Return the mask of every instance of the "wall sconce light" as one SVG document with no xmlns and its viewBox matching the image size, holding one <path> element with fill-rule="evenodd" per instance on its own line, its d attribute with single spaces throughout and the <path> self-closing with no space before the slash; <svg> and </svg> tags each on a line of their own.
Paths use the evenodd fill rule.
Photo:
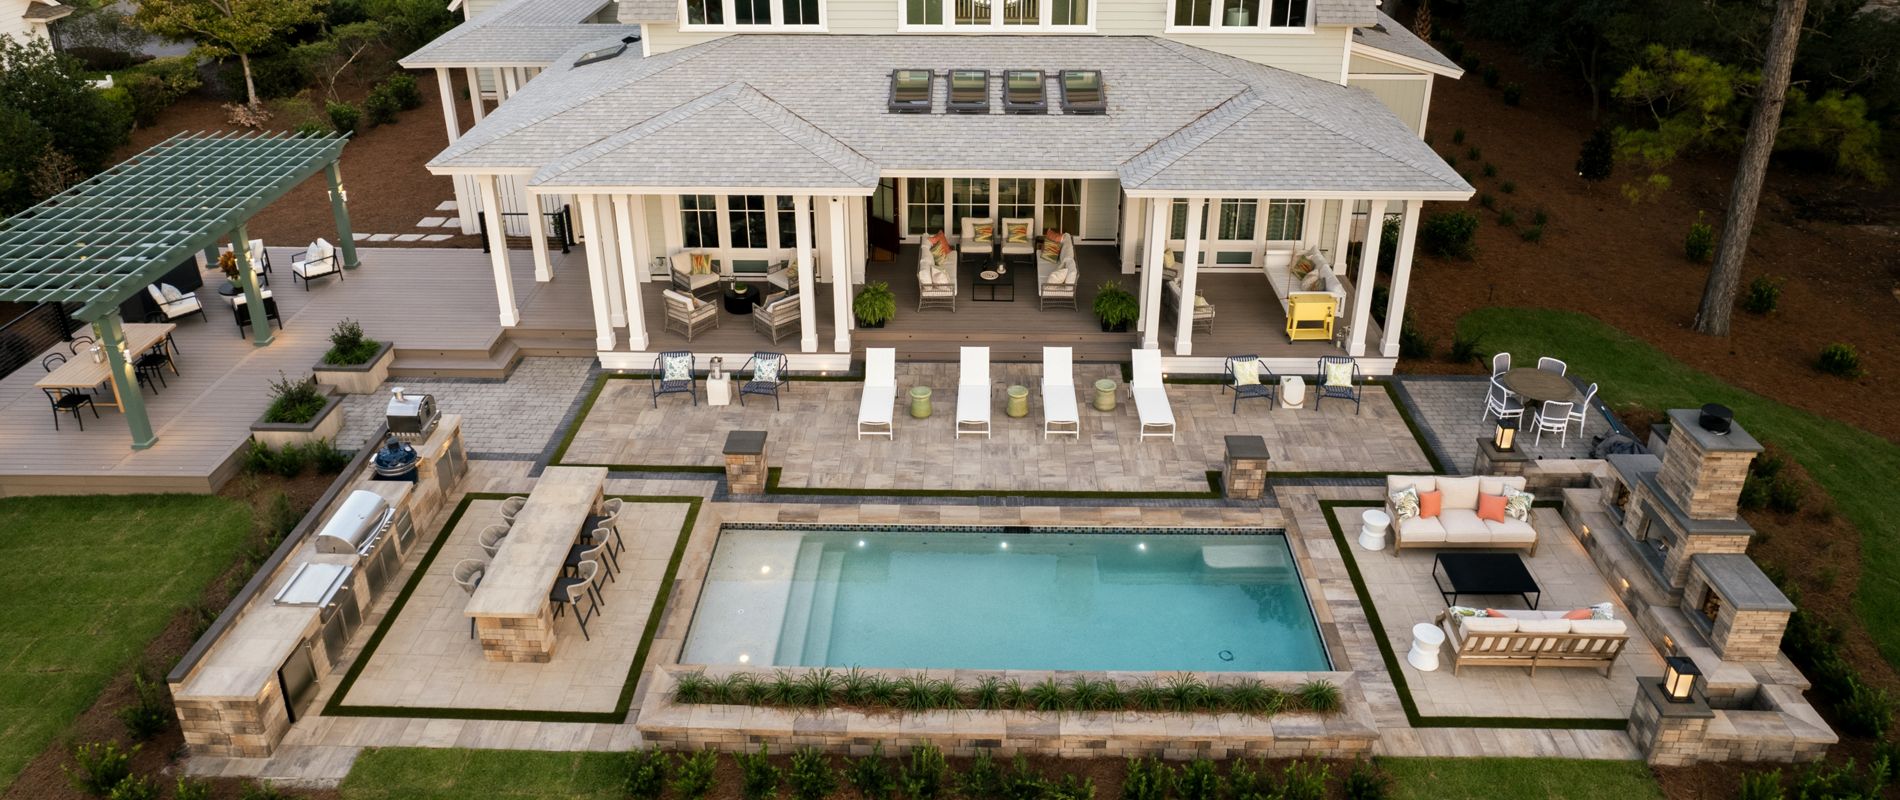
<svg viewBox="0 0 1900 800">
<path fill-rule="evenodd" d="M 1517 418 L 1500 418 L 1496 423 L 1493 442 L 1495 447 L 1502 452 L 1514 452 L 1515 437 L 1519 424 Z"/>
<path fill-rule="evenodd" d="M 1619 581 L 1620 591 L 1627 592 L 1630 588 L 1630 583 L 1627 578 L 1621 578 Z"/>
<path fill-rule="evenodd" d="M 1662 638 L 1665 645 L 1665 650 L 1673 651 L 1675 647 L 1675 644 L 1672 637 L 1666 635 Z"/>
<path fill-rule="evenodd" d="M 1665 672 L 1663 686 L 1665 695 L 1670 702 L 1679 703 L 1687 703 L 1692 701 L 1696 680 L 1701 673 L 1692 659 L 1682 656 L 1670 656 L 1665 658 Z"/>
<path fill-rule="evenodd" d="M 1591 528 L 1586 524 L 1580 526 L 1581 535 L 1586 538 L 1591 535 Z"/>
</svg>

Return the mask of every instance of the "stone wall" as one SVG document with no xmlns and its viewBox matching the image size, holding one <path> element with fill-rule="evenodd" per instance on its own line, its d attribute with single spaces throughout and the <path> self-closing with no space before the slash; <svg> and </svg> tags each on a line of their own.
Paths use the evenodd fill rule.
<svg viewBox="0 0 1900 800">
<path fill-rule="evenodd" d="M 1710 536 L 1680 537 L 1675 545 L 1670 548 L 1664 559 L 1663 574 L 1672 586 L 1685 586 L 1689 580 L 1692 556 L 1705 553 L 1745 553 L 1750 537 L 1738 536 Z M 1696 600 L 1700 598 L 1700 594 L 1695 594 Z M 1685 592 L 1685 598 L 1692 593 Z"/>
<path fill-rule="evenodd" d="M 518 618 L 476 617 L 477 632 L 484 656 L 488 661 L 546 663 L 550 661 L 557 642 L 551 614 L 552 604 L 543 606 L 539 616 Z"/>
<path fill-rule="evenodd" d="M 1713 451 L 1699 439 L 1710 434 L 1695 428 L 1695 411 L 1673 410 L 1669 414 L 1676 426 L 1667 442 L 1658 479 L 1661 486 L 1692 519 L 1729 519 L 1735 517 L 1742 485 L 1746 478 L 1749 465 L 1759 450 L 1759 445 L 1736 425 L 1727 436 L 1733 437 L 1726 445 L 1711 436 Z"/>
<path fill-rule="evenodd" d="M 193 755 L 221 757 L 257 758 L 268 757 L 290 728 L 290 720 L 276 680 L 267 681 L 256 698 L 219 700 L 183 699 L 175 703 L 184 738 Z"/>
</svg>

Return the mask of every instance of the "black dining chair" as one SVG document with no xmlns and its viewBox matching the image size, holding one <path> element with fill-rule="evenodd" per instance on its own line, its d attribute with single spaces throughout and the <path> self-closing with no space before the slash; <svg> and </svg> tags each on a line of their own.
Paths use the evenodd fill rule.
<svg viewBox="0 0 1900 800">
<path fill-rule="evenodd" d="M 155 324 L 163 324 L 169 322 L 162 312 L 155 312 L 148 315 L 145 322 Z M 175 339 L 172 333 L 168 332 L 165 338 L 166 343 L 171 353 L 175 354 L 182 354 L 182 349 L 177 346 Z"/>
<path fill-rule="evenodd" d="M 170 363 L 169 356 L 161 352 L 154 352 L 149 350 L 138 355 L 134 360 L 133 365 L 140 383 L 149 385 L 154 379 L 168 388 L 162 373 Z M 154 386 L 154 393 L 158 393 L 158 387 Z"/>
<path fill-rule="evenodd" d="M 88 348 L 94 344 L 96 340 L 92 337 L 84 335 L 76 335 L 68 342 L 70 351 L 75 356 L 79 354 L 83 345 Z"/>
<path fill-rule="evenodd" d="M 47 373 L 51 373 L 55 367 L 62 365 L 68 361 L 67 357 L 63 354 L 53 353 L 42 358 L 41 363 L 42 367 Z"/>
<path fill-rule="evenodd" d="M 72 413 L 82 432 L 84 430 L 83 418 L 80 414 L 81 408 L 90 408 L 97 420 L 99 416 L 90 393 L 78 390 L 54 389 L 41 389 L 48 398 L 53 411 L 56 431 L 60 430 L 59 419 L 61 413 Z"/>
</svg>

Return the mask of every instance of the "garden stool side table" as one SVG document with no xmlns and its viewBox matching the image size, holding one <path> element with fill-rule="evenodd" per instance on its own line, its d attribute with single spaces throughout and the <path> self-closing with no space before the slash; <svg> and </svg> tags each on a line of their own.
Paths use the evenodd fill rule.
<svg viewBox="0 0 1900 800">
<path fill-rule="evenodd" d="M 1435 671 L 1439 666 L 1440 651 L 1445 640 L 1444 632 L 1437 626 L 1427 623 L 1418 623 L 1413 626 L 1412 630 L 1414 641 L 1407 657 L 1408 663 L 1422 671 Z"/>
<path fill-rule="evenodd" d="M 916 419 L 926 419 L 932 414 L 931 393 L 931 388 L 923 386 L 917 386 L 910 389 L 910 416 Z"/>
<path fill-rule="evenodd" d="M 1096 410 L 1105 412 L 1114 411 L 1117 402 L 1115 393 L 1116 385 L 1112 379 L 1099 379 L 1094 383 L 1095 395 L 1093 405 Z"/>
<path fill-rule="evenodd" d="M 1006 390 L 1007 398 L 1006 415 L 1012 418 L 1020 418 L 1028 415 L 1028 399 L 1029 391 L 1027 387 L 1022 385 L 1011 385 Z"/>
<path fill-rule="evenodd" d="M 1362 526 L 1358 539 L 1362 548 L 1369 551 L 1381 551 L 1385 547 L 1388 527 L 1391 521 L 1390 516 L 1381 509 L 1368 509 L 1362 513 Z"/>
</svg>

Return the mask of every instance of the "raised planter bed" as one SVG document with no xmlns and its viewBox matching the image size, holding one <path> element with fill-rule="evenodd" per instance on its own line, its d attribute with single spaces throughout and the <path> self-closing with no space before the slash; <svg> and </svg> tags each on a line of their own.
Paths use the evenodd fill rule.
<svg viewBox="0 0 1900 800">
<path fill-rule="evenodd" d="M 393 361 L 393 343 L 385 341 L 367 363 L 355 365 L 336 365 L 319 362 L 311 368 L 319 383 L 331 386 L 340 394 L 372 394 L 378 392 L 382 384 L 387 381 L 390 366 Z"/>
<path fill-rule="evenodd" d="M 319 440 L 334 441 L 342 426 L 344 415 L 340 405 L 343 396 L 330 392 L 323 407 L 308 423 L 269 423 L 261 415 L 250 427 L 253 440 L 279 451 L 289 445 L 304 445 Z"/>
</svg>

